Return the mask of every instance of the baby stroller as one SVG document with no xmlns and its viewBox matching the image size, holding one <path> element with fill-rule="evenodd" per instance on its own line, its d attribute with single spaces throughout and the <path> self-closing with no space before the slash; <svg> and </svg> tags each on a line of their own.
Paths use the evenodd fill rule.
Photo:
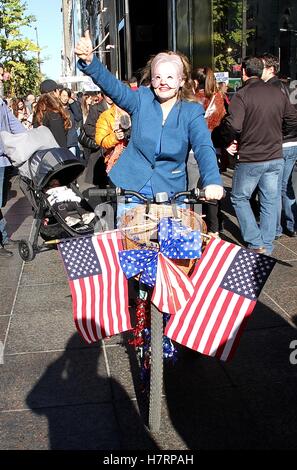
<svg viewBox="0 0 297 470">
<path fill-rule="evenodd" d="M 67 149 L 59 147 L 36 151 L 27 161 L 25 166 L 19 167 L 20 179 L 20 188 L 31 204 L 34 211 L 34 226 L 30 238 L 34 241 L 20 240 L 19 245 L 19 254 L 24 261 L 32 261 L 36 254 L 56 245 L 57 239 L 87 235 L 94 233 L 94 228 L 96 221 L 96 217 L 91 208 L 80 192 L 78 186 L 74 183 L 85 167 L 85 163 Z M 49 189 L 58 186 L 65 189 L 66 199 L 55 199 Z M 44 241 L 40 246 L 38 243 L 39 234 Z"/>
</svg>

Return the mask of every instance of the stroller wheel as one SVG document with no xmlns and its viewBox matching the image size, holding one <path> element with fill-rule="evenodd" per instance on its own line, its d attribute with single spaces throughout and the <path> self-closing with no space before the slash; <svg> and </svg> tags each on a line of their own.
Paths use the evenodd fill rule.
<svg viewBox="0 0 297 470">
<path fill-rule="evenodd" d="M 18 245 L 19 251 L 20 257 L 21 257 L 23 261 L 32 261 L 35 257 L 35 253 L 33 247 L 31 243 L 26 241 L 27 240 L 20 240 L 19 243 L 19 247 Z"/>
</svg>

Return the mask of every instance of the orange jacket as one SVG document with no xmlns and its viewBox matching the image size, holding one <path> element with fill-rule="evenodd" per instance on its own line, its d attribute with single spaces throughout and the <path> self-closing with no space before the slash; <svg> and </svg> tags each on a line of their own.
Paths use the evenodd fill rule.
<svg viewBox="0 0 297 470">
<path fill-rule="evenodd" d="M 120 113 L 118 111 L 119 108 L 113 103 L 110 108 L 101 113 L 96 123 L 95 140 L 98 145 L 106 149 L 112 148 L 119 143 L 119 142 L 113 130 L 120 126 L 117 126 Z"/>
<path fill-rule="evenodd" d="M 106 172 L 108 173 L 116 162 L 121 154 L 127 143 L 126 139 L 118 140 L 115 134 L 114 130 L 119 128 L 119 122 L 121 114 L 127 114 L 114 104 L 112 104 L 110 108 L 101 113 L 96 123 L 95 139 L 96 143 L 106 150 L 104 155 L 104 159 L 106 166 Z"/>
</svg>

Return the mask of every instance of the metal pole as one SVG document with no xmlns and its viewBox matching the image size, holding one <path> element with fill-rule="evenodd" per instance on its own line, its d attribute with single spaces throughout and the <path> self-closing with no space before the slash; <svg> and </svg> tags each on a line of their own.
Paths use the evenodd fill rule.
<svg viewBox="0 0 297 470">
<path fill-rule="evenodd" d="M 246 56 L 246 38 L 247 20 L 247 0 L 242 0 L 242 55 L 242 61 Z"/>
<path fill-rule="evenodd" d="M 35 29 L 36 35 L 36 43 L 38 48 L 37 55 L 38 68 L 40 75 L 41 73 L 41 64 L 40 53 L 39 44 L 38 35 L 38 31 L 37 27 L 33 28 Z"/>
<path fill-rule="evenodd" d="M 171 25 L 172 23 L 172 50 L 175 51 L 176 51 L 176 39 L 177 41 L 176 34 L 177 30 L 176 29 L 176 0 L 172 0 L 171 2 L 172 8 Z"/>
<path fill-rule="evenodd" d="M 130 23 L 129 4 L 129 0 L 125 0 L 125 13 L 124 11 L 125 23 L 126 43 L 127 64 L 127 70 L 128 78 L 132 76 L 132 61 L 131 40 L 131 30 Z"/>
</svg>

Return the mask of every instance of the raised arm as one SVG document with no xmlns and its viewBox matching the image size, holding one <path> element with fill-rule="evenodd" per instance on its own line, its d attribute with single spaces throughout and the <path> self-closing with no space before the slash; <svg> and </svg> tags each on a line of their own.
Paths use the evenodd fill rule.
<svg viewBox="0 0 297 470">
<path fill-rule="evenodd" d="M 128 86 L 124 84 L 108 71 L 106 67 L 94 56 L 92 43 L 88 30 L 85 34 L 78 42 L 75 48 L 75 52 L 79 59 L 78 63 L 78 67 L 82 72 L 91 77 L 95 84 L 99 86 L 107 96 L 108 96 L 120 107 L 126 110 L 130 114 L 132 115 L 137 106 L 139 98 L 138 92 L 131 90 Z"/>
</svg>

